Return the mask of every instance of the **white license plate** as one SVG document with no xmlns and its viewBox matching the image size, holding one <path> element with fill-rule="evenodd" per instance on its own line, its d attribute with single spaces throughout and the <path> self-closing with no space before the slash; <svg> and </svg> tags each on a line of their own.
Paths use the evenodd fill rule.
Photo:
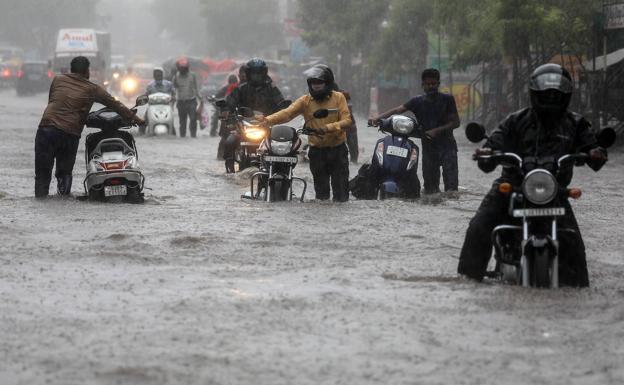
<svg viewBox="0 0 624 385">
<path fill-rule="evenodd" d="M 116 196 L 125 196 L 127 193 L 127 187 L 124 185 L 117 185 L 115 186 L 105 186 L 104 189 L 105 197 Z"/>
<path fill-rule="evenodd" d="M 386 153 L 389 155 L 391 155 L 403 158 L 407 158 L 408 154 L 408 150 L 409 149 L 400 147 L 394 146 L 388 146 Z"/>
<path fill-rule="evenodd" d="M 557 216 L 561 216 L 565 215 L 565 208 L 538 208 L 534 209 L 513 209 L 513 217 L 536 217 Z"/>
<path fill-rule="evenodd" d="M 295 157 L 289 157 L 269 156 L 265 156 L 263 161 L 270 162 L 289 163 L 297 163 L 299 158 Z"/>
</svg>

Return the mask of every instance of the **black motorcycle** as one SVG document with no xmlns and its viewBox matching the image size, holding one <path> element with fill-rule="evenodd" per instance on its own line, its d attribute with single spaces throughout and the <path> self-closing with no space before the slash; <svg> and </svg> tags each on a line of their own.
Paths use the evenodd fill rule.
<svg viewBox="0 0 624 385">
<path fill-rule="evenodd" d="M 498 188 L 501 193 L 509 195 L 509 216 L 519 224 L 502 224 L 493 229 L 491 236 L 496 262 L 495 272 L 488 272 L 488 276 L 498 278 L 526 287 L 559 287 L 559 235 L 574 230 L 558 227 L 557 219 L 565 215 L 566 211 L 563 202 L 569 198 L 578 199 L 581 194 L 580 189 L 568 189 L 558 184 L 559 173 L 577 165 L 584 165 L 589 159 L 589 155 L 585 153 L 568 154 L 556 159 L 552 157 L 536 158 L 523 158 L 513 153 L 494 152 L 490 155 L 478 155 L 473 158 L 477 161 L 485 161 L 513 169 L 522 177 L 522 184 L 501 183 Z M 476 144 L 487 138 L 484 127 L 476 123 L 470 123 L 466 129 L 467 139 Z M 604 148 L 610 147 L 615 142 L 615 130 L 606 127 L 598 136 L 598 143 Z"/>
</svg>

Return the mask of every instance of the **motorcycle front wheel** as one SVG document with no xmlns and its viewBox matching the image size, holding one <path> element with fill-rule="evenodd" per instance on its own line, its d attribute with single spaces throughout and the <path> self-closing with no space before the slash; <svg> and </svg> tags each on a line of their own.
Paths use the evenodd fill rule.
<svg viewBox="0 0 624 385">
<path fill-rule="evenodd" d="M 531 264 L 532 270 L 532 280 L 535 287 L 544 288 L 550 287 L 550 257 L 547 249 L 546 248 L 539 250 L 535 250 L 534 256 L 533 260 Z"/>
</svg>

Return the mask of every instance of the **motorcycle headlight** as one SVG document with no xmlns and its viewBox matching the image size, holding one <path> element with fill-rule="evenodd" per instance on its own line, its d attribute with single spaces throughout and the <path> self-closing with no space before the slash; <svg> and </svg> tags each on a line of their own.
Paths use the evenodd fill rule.
<svg viewBox="0 0 624 385">
<path fill-rule="evenodd" d="M 414 128 L 414 120 L 404 116 L 394 116 L 392 120 L 393 127 L 394 131 L 400 134 L 407 134 L 411 133 Z"/>
<path fill-rule="evenodd" d="M 253 128 L 247 128 L 245 131 L 245 137 L 250 140 L 253 141 L 258 141 L 264 138 L 265 134 L 264 130 L 259 128 L 255 128 L 251 127 Z"/>
<path fill-rule="evenodd" d="M 525 197 L 531 202 L 535 204 L 542 205 L 551 202 L 555 197 L 557 193 L 558 184 L 554 176 L 549 171 L 538 169 L 530 172 L 526 175 L 523 183 L 522 188 Z"/>
<path fill-rule="evenodd" d="M 274 154 L 284 156 L 282 155 L 287 155 L 291 150 L 291 142 L 285 142 L 271 141 L 271 150 Z"/>
<path fill-rule="evenodd" d="M 129 92 L 134 92 L 137 88 L 138 85 L 136 80 L 129 78 L 125 80 L 124 80 L 122 84 L 124 91 Z"/>
</svg>

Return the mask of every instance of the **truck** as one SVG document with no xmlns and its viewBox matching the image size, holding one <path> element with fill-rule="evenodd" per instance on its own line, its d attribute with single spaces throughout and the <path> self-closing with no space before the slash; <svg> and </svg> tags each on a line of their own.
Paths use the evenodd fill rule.
<svg viewBox="0 0 624 385">
<path fill-rule="evenodd" d="M 77 56 L 85 56 L 90 60 L 91 80 L 98 84 L 102 84 L 108 79 L 110 70 L 111 58 L 111 40 L 109 32 L 89 29 L 68 28 L 70 29 L 60 29 L 58 33 L 56 47 L 52 63 L 52 70 L 56 73 L 66 73 L 70 72 L 70 63 L 73 58 Z"/>
</svg>

